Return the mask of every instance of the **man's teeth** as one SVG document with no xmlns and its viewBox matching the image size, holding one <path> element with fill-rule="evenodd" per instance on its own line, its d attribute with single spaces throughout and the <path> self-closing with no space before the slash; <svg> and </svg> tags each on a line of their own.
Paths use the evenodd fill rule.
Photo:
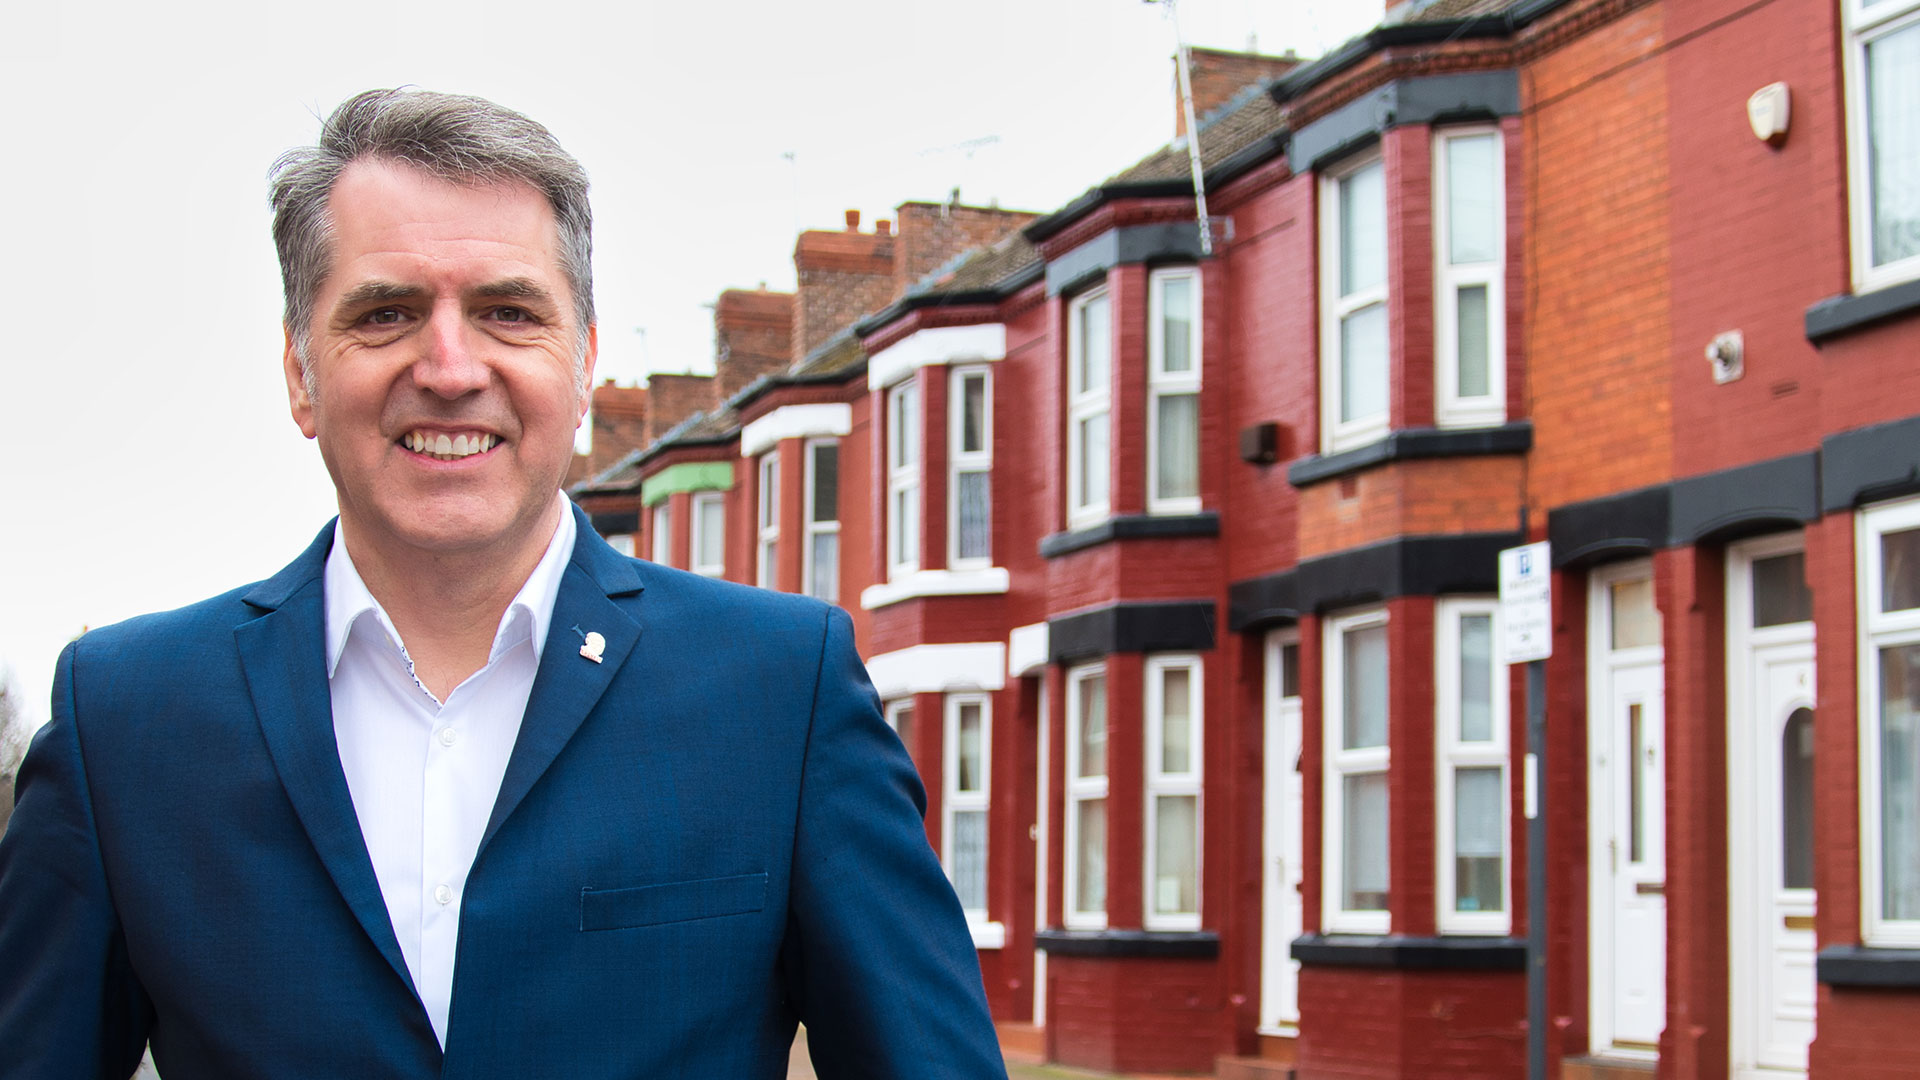
<svg viewBox="0 0 1920 1080">
<path fill-rule="evenodd" d="M 455 460 L 490 450 L 499 442 L 498 437 L 491 434 L 475 433 L 463 433 L 452 436 L 419 432 L 409 432 L 404 439 L 404 445 L 412 451 L 448 461 Z"/>
</svg>

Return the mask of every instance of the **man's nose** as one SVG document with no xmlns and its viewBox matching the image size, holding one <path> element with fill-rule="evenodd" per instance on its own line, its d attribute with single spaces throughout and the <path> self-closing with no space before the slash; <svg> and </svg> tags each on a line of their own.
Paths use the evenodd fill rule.
<svg viewBox="0 0 1920 1080">
<path fill-rule="evenodd" d="M 422 339 L 423 348 L 413 367 L 413 376 L 416 386 L 447 399 L 455 399 L 484 388 L 489 378 L 489 370 L 483 358 L 484 338 L 459 311 L 437 306 L 432 312 Z"/>
</svg>

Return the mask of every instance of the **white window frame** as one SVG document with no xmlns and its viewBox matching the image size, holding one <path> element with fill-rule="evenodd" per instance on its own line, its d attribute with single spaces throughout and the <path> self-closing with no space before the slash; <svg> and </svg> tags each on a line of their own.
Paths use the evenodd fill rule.
<svg viewBox="0 0 1920 1080">
<path fill-rule="evenodd" d="M 1106 665 L 1098 663 L 1069 669 L 1065 678 L 1066 708 L 1064 791 L 1065 796 L 1062 923 L 1068 929 L 1104 929 L 1107 925 L 1107 911 L 1081 912 L 1077 910 L 1081 888 L 1078 843 L 1079 806 L 1083 802 L 1108 799 L 1112 758 L 1112 713 L 1111 682 L 1107 683 L 1107 703 L 1108 773 L 1095 777 L 1079 777 L 1081 714 L 1081 683 L 1094 678 L 1106 680 Z M 1109 866 L 1112 851 L 1110 826 L 1107 833 Z"/>
<path fill-rule="evenodd" d="M 986 834 L 991 825 L 989 815 L 992 762 L 992 702 L 987 693 L 946 694 L 944 706 L 943 776 L 941 864 L 958 891 L 953 864 L 955 816 L 960 813 L 979 813 L 983 818 L 982 907 L 963 909 L 969 923 L 983 924 L 989 921 L 986 899 L 989 893 L 987 861 L 991 843 Z M 979 788 L 965 793 L 959 789 L 959 735 L 961 712 L 968 705 L 979 706 L 981 727 Z"/>
<path fill-rule="evenodd" d="M 1204 879 L 1204 681 L 1203 660 L 1198 654 L 1165 654 L 1148 657 L 1145 666 L 1145 787 L 1143 835 L 1143 928 L 1150 930 L 1191 931 L 1200 930 Z M 1191 797 L 1195 804 L 1194 835 L 1190 838 L 1195 854 L 1195 897 L 1192 911 L 1158 912 L 1158 876 L 1159 826 L 1157 803 L 1161 797 Z M 1164 725 L 1164 689 L 1167 673 L 1181 669 L 1189 672 L 1189 715 L 1191 723 L 1188 770 L 1173 772 L 1163 771 L 1161 750 Z"/>
<path fill-rule="evenodd" d="M 693 494 L 690 501 L 690 569 L 695 573 L 712 577 L 724 576 L 725 570 L 725 493 L 720 491 L 704 491 Z M 720 561 L 716 563 L 704 563 L 700 561 L 705 538 L 704 513 L 705 507 L 718 504 L 720 517 Z"/>
<path fill-rule="evenodd" d="M 652 561 L 661 566 L 672 566 L 672 520 L 670 495 L 652 507 L 651 533 L 650 537 Z"/>
<path fill-rule="evenodd" d="M 884 455 L 887 494 L 886 521 L 887 566 L 889 580 L 899 579 L 918 570 L 920 565 L 921 509 L 922 414 L 918 379 L 908 379 L 886 389 L 886 425 Z"/>
<path fill-rule="evenodd" d="M 1895 919 L 1885 916 L 1882 903 L 1883 871 L 1881 861 L 1884 844 L 1881 801 L 1883 748 L 1881 744 L 1882 711 L 1879 649 L 1920 643 L 1920 607 L 1887 614 L 1879 611 L 1883 576 L 1881 535 L 1920 527 L 1920 498 L 1911 498 L 1862 510 L 1857 517 L 1856 579 L 1858 584 L 1859 762 L 1862 937 L 1869 946 L 1909 948 L 1920 947 L 1920 919 Z"/>
<path fill-rule="evenodd" d="M 955 570 L 989 568 L 993 563 L 991 546 L 993 414 L 992 375 L 991 368 L 982 364 L 951 368 L 950 379 L 948 437 L 948 465 L 949 469 L 947 531 L 949 568 Z M 982 556 L 962 557 L 960 553 L 960 476 L 982 474 L 988 477 L 989 492 L 988 553 Z M 983 401 L 982 447 L 975 451 L 963 450 L 965 385 L 971 377 L 982 381 Z"/>
<path fill-rule="evenodd" d="M 1362 289 L 1344 297 L 1339 294 L 1341 206 L 1339 183 L 1369 168 L 1382 168 L 1383 189 L 1388 182 L 1382 153 L 1376 149 L 1357 156 L 1322 174 L 1320 182 L 1320 246 L 1321 386 L 1321 444 L 1323 452 L 1331 453 L 1366 445 L 1383 438 L 1389 431 L 1393 374 L 1391 323 L 1391 266 L 1378 286 Z M 1386 406 L 1382 411 L 1343 422 L 1340 417 L 1342 321 L 1347 317 L 1378 303 L 1388 323 L 1385 387 Z M 1388 220 L 1386 242 L 1390 253 L 1392 222 Z"/>
<path fill-rule="evenodd" d="M 840 530 L 837 505 L 834 519 L 827 521 L 815 520 L 814 515 L 818 474 L 818 450 L 832 447 L 835 451 L 835 487 L 839 489 L 838 438 L 814 438 L 803 443 L 804 465 L 804 500 L 801 516 L 804 538 L 801 592 L 832 603 L 839 603 L 839 554 L 838 537 Z M 835 536 L 832 588 L 817 592 L 814 587 L 818 570 L 815 553 L 816 539 L 825 535 Z"/>
<path fill-rule="evenodd" d="M 771 449 L 760 456 L 757 468 L 756 500 L 758 521 L 757 534 L 756 582 L 761 588 L 777 589 L 778 574 L 777 557 L 780 526 L 779 474 L 780 466 L 778 449 Z"/>
<path fill-rule="evenodd" d="M 1504 263 L 1506 256 L 1504 142 L 1498 125 L 1478 125 L 1436 130 L 1433 141 L 1434 296 L 1435 302 L 1435 425 L 1444 428 L 1494 426 L 1506 420 Z M 1449 145 L 1458 140 L 1491 137 L 1493 149 L 1492 200 L 1494 208 L 1495 258 L 1491 261 L 1460 264 L 1451 263 Z M 1462 288 L 1485 287 L 1487 298 L 1487 394 L 1463 397 L 1458 391 L 1459 376 L 1458 295 Z"/>
<path fill-rule="evenodd" d="M 1391 895 L 1392 844 L 1391 821 L 1392 796 L 1390 767 L 1392 658 L 1389 642 L 1388 673 L 1388 745 L 1350 750 L 1342 748 L 1343 734 L 1345 635 L 1350 632 L 1388 625 L 1386 609 L 1374 608 L 1327 617 L 1323 631 L 1323 770 L 1322 925 L 1327 931 L 1380 934 L 1390 931 L 1390 913 L 1386 910 L 1349 910 L 1344 908 L 1344 778 L 1351 776 L 1378 774 L 1389 778 L 1388 834 L 1386 842 L 1389 899 Z"/>
<path fill-rule="evenodd" d="M 910 695 L 888 700 L 883 707 L 883 717 L 889 729 L 904 740 L 906 736 L 901 733 L 901 713 L 907 714 L 910 722 L 915 702 L 914 696 Z"/>
<path fill-rule="evenodd" d="M 608 535 L 604 538 L 608 545 L 619 554 L 630 557 L 635 554 L 634 536 L 630 533 L 616 533 Z"/>
<path fill-rule="evenodd" d="M 1069 305 L 1067 376 L 1068 405 L 1067 430 L 1067 523 L 1071 529 L 1104 522 L 1111 514 L 1113 437 L 1111 407 L 1114 360 L 1112 317 L 1112 305 L 1107 288 L 1103 286 L 1076 296 Z M 1107 381 L 1102 386 L 1079 386 L 1078 382 L 1085 342 L 1082 327 L 1084 309 L 1096 301 L 1106 301 L 1108 316 Z M 1104 418 L 1107 424 L 1107 459 L 1105 465 L 1109 478 L 1106 498 L 1092 502 L 1081 479 L 1083 468 L 1079 427 L 1096 418 Z"/>
<path fill-rule="evenodd" d="M 1854 289 L 1862 293 L 1920 278 L 1920 254 L 1879 266 L 1873 266 L 1872 229 L 1872 181 L 1868 156 L 1870 118 L 1867 113 L 1866 50 L 1871 43 L 1920 24 L 1920 0 L 1843 0 L 1843 68 L 1847 129 L 1852 276 Z"/>
<path fill-rule="evenodd" d="M 1183 267 L 1153 271 L 1149 276 L 1148 386 L 1147 417 L 1148 443 L 1146 489 L 1148 514 L 1197 514 L 1201 509 L 1198 472 L 1203 465 L 1200 450 L 1200 393 L 1202 378 L 1202 278 L 1196 267 Z M 1164 496 L 1159 491 L 1162 439 L 1159 403 L 1163 397 L 1186 396 L 1195 397 L 1195 442 L 1193 453 L 1196 465 L 1195 492 L 1192 496 Z M 1189 371 L 1171 372 L 1166 370 L 1164 289 L 1167 283 L 1178 280 L 1190 281 L 1191 306 L 1188 352 L 1191 363 Z"/>
<path fill-rule="evenodd" d="M 1492 598 L 1443 598 L 1436 603 L 1435 668 L 1437 923 L 1442 934 L 1506 935 L 1511 927 L 1512 827 L 1508 764 L 1510 755 L 1508 669 L 1497 657 L 1500 630 L 1498 602 Z M 1456 911 L 1456 837 L 1455 774 L 1459 769 L 1497 769 L 1501 796 L 1500 846 L 1501 872 L 1500 910 L 1488 912 Z M 1489 658 L 1491 695 L 1488 740 L 1468 742 L 1459 737 L 1461 721 L 1462 618 L 1476 616 L 1488 618 L 1493 651 Z"/>
</svg>

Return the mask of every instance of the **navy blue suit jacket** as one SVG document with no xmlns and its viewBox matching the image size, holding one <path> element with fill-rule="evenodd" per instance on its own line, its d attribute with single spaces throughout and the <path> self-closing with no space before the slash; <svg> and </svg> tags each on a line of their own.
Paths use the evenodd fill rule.
<svg viewBox="0 0 1920 1080">
<path fill-rule="evenodd" d="M 20 774 L 15 816 L 0 849 L 0 1077 L 57 1080 L 128 1076 L 149 1039 L 165 1080 L 348 1078 L 780 1078 L 799 1019 L 821 1076 L 920 1079 L 1004 1077 L 964 917 L 923 833 L 924 794 L 908 757 L 881 718 L 844 613 L 814 601 L 710 580 L 616 555 L 582 518 L 523 723 L 464 893 L 446 1051 L 438 1046 L 396 943 L 337 756 L 324 667 L 322 573 L 332 527 L 275 578 L 187 608 L 91 632 L 68 647 L 58 664 L 52 721 L 36 738 Z M 583 659 L 576 627 L 605 635 L 605 663 Z"/>
</svg>

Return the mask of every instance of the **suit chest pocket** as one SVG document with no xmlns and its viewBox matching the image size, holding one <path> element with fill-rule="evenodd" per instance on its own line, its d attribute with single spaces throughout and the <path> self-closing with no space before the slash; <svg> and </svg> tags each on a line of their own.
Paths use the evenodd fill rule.
<svg viewBox="0 0 1920 1080">
<path fill-rule="evenodd" d="M 764 908 L 768 874 L 759 873 L 619 889 L 581 889 L 581 931 L 597 931 L 639 927 L 757 912 Z"/>
</svg>

